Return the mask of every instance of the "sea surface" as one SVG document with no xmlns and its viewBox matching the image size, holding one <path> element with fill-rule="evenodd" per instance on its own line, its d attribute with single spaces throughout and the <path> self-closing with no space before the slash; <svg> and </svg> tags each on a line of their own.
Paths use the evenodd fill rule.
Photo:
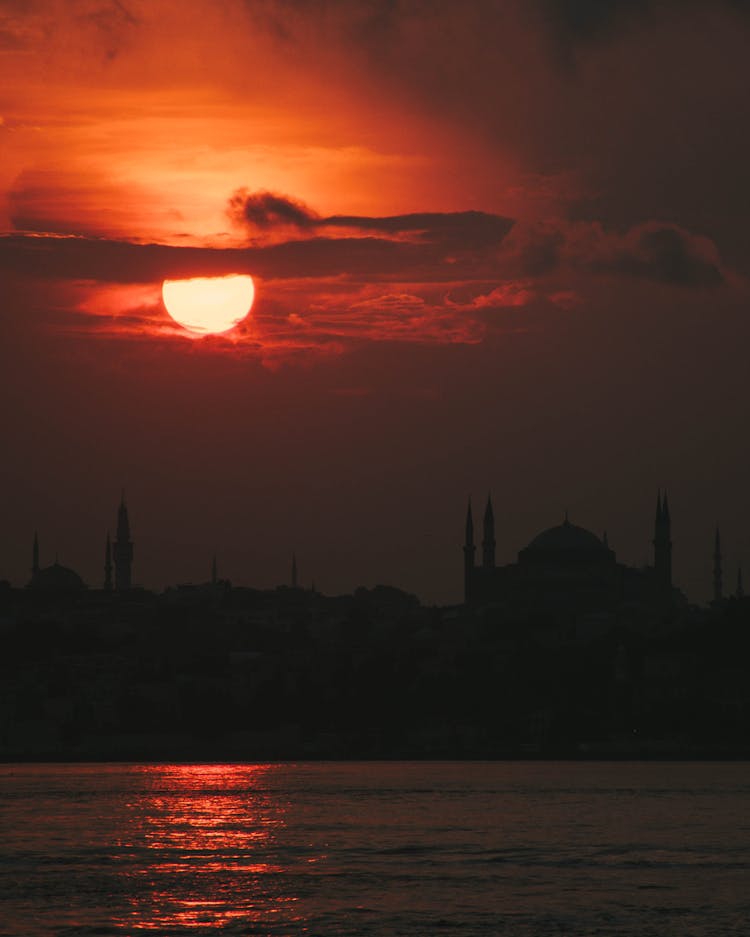
<svg viewBox="0 0 750 937">
<path fill-rule="evenodd" d="M 148 934 L 157 935 L 447 935 L 639 935 L 750 935 L 750 765 L 743 763 L 408 763 L 404 762 L 193 765 L 0 765 L 0 934 L 15 937 Z"/>
</svg>

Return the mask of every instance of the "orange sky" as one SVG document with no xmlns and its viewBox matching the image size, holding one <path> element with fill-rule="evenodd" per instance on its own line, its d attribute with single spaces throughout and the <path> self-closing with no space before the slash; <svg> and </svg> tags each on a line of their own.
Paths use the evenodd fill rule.
<svg viewBox="0 0 750 937">
<path fill-rule="evenodd" d="M 318 55 L 295 53 L 239 3 L 216 4 L 198 1 L 136 4 L 76 3 L 40 3 L 36 15 L 8 17 L 5 28 L 14 39 L 0 55 L 1 111 L 4 155 L 0 183 L 8 195 L 1 217 L 3 226 L 177 242 L 182 238 L 215 242 L 238 236 L 226 218 L 226 201 L 238 187 L 291 193 L 325 213 L 398 213 L 422 209 L 445 210 L 498 204 L 518 182 L 518 168 L 498 165 L 497 155 L 466 129 L 458 135 L 441 120 L 422 115 L 414 103 L 389 93 L 331 47 Z"/>
</svg>

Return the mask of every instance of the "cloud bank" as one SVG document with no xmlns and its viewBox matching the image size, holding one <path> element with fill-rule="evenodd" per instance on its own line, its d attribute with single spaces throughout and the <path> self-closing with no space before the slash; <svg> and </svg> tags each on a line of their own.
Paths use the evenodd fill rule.
<svg viewBox="0 0 750 937">
<path fill-rule="evenodd" d="M 102 336 L 190 340 L 167 318 L 157 291 L 162 280 L 246 272 L 256 278 L 257 302 L 250 319 L 228 336 L 205 340 L 205 348 L 221 347 L 274 362 L 312 354 L 339 354 L 372 342 L 431 344 L 477 344 L 492 334 L 540 327 L 541 316 L 572 314 L 586 304 L 592 284 L 599 282 L 619 291 L 628 283 L 656 283 L 676 291 L 713 291 L 729 287 L 728 273 L 713 242 L 670 223 L 646 222 L 623 232 L 607 231 L 600 223 L 559 221 L 527 225 L 485 211 L 430 212 L 378 217 L 359 215 L 322 215 L 288 194 L 241 191 L 231 197 L 228 210 L 246 232 L 248 246 L 226 248 L 144 244 L 103 238 L 15 235 L 0 238 L 0 270 L 29 280 L 69 283 L 76 298 L 58 324 L 63 331 Z"/>
</svg>

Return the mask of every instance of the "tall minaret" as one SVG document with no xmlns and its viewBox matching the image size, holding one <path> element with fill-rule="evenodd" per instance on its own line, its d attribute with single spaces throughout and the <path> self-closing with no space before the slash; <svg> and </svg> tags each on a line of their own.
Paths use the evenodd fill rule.
<svg viewBox="0 0 750 937">
<path fill-rule="evenodd" d="M 118 512 L 117 537 L 114 547 L 115 585 L 117 592 L 131 589 L 131 571 L 133 555 L 133 545 L 130 539 L 130 533 L 128 512 L 123 491 Z"/>
<path fill-rule="evenodd" d="M 104 590 L 108 592 L 112 591 L 112 572 L 113 568 L 112 561 L 112 553 L 110 535 L 108 530 L 106 539 L 105 550 L 104 575 Z"/>
<path fill-rule="evenodd" d="M 664 569 L 665 587 L 671 591 L 672 587 L 672 552 L 671 529 L 671 519 L 667 492 L 665 488 L 663 503 L 664 531 L 664 550 L 665 554 Z"/>
<path fill-rule="evenodd" d="M 715 534 L 715 538 L 713 560 L 713 598 L 715 603 L 720 603 L 723 599 L 722 566 L 722 558 L 720 536 L 718 525 Z"/>
<path fill-rule="evenodd" d="M 658 491 L 653 544 L 654 548 L 654 566 L 657 583 L 661 591 L 668 595 L 671 591 L 672 585 L 672 563 L 671 520 L 668 502 L 668 497 L 665 490 L 663 499 Z"/>
<path fill-rule="evenodd" d="M 291 576 L 291 588 L 297 588 L 298 582 L 296 555 L 294 552 L 292 557 Z"/>
<path fill-rule="evenodd" d="M 469 602 L 472 597 L 472 586 L 475 561 L 475 551 L 473 519 L 471 505 L 471 499 L 469 498 L 467 508 L 465 534 L 465 543 L 463 548 L 464 556 L 464 596 L 465 602 Z"/>
<path fill-rule="evenodd" d="M 217 568 L 217 563 L 216 554 L 214 554 L 212 559 L 211 574 L 211 584 L 215 587 L 218 581 Z"/>
<path fill-rule="evenodd" d="M 494 515 L 490 495 L 488 495 L 483 524 L 483 567 L 487 569 L 495 567 L 495 538 Z"/>
<path fill-rule="evenodd" d="M 741 600 L 744 596 L 743 580 L 742 573 L 742 569 L 739 565 L 737 575 L 737 582 L 736 597 Z"/>
<path fill-rule="evenodd" d="M 39 571 L 39 548 L 37 531 L 34 536 L 32 551 L 32 577 L 36 575 Z"/>
</svg>

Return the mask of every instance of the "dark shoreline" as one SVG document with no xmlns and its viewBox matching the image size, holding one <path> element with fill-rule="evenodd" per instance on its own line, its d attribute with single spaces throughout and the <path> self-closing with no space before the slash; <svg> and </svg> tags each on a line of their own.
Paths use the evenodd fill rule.
<svg viewBox="0 0 750 937">
<path fill-rule="evenodd" d="M 656 749 L 650 752 L 616 752 L 604 750 L 583 753 L 559 752 L 497 754 L 492 756 L 480 753 L 467 753 L 463 755 L 402 753 L 390 755 L 361 754 L 351 755 L 341 754 L 317 755 L 306 752 L 281 754 L 269 752 L 245 757 L 235 753 L 197 751 L 180 753 L 168 752 L 162 757 L 134 751 L 118 757 L 110 754 L 43 753 L 33 754 L 20 752 L 6 753 L 0 756 L 0 765 L 33 765 L 46 764 L 71 765 L 140 764 L 155 765 L 178 764 L 204 764 L 208 765 L 231 764 L 371 763 L 444 762 L 530 763 L 563 763 L 733 763 L 750 762 L 750 753 L 747 749 L 739 750 L 667 751 Z"/>
</svg>

